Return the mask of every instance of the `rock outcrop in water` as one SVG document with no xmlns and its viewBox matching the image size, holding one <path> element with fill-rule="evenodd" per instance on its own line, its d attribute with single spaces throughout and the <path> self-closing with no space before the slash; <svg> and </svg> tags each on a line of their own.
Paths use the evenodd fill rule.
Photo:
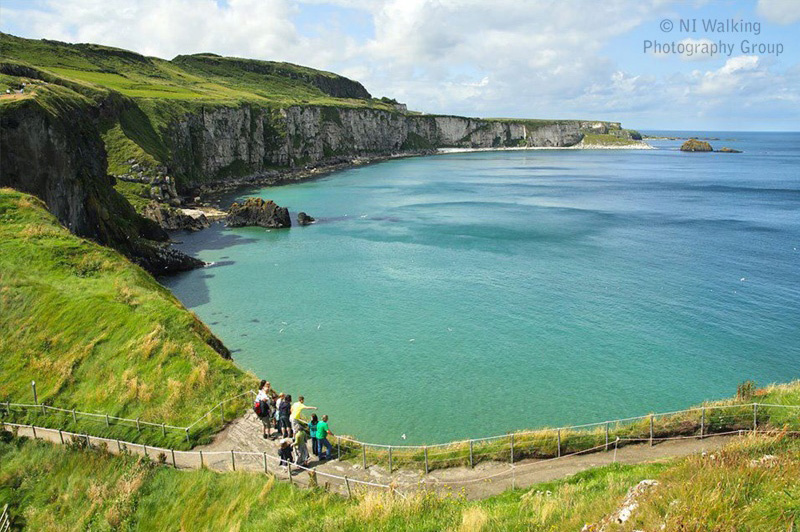
<svg viewBox="0 0 800 532">
<path fill-rule="evenodd" d="M 741 150 L 733 149 L 728 147 L 724 147 L 716 151 L 723 153 L 742 153 L 742 151 Z"/>
<path fill-rule="evenodd" d="M 298 225 L 303 226 L 309 225 L 314 223 L 315 219 L 306 213 L 302 211 L 298 213 L 297 218 Z"/>
<path fill-rule="evenodd" d="M 155 201 L 151 201 L 142 211 L 143 216 L 156 222 L 164 229 L 170 231 L 178 230 L 197 231 L 208 227 L 210 223 L 205 214 L 201 211 L 193 209 L 183 209 L 177 208 Z"/>
<path fill-rule="evenodd" d="M 702 141 L 695 139 L 689 139 L 683 143 L 680 149 L 681 151 L 690 152 L 709 152 L 714 151 L 712 147 L 708 142 Z"/>
<path fill-rule="evenodd" d="M 230 227 L 257 226 L 268 228 L 286 228 L 291 227 L 291 220 L 287 208 L 279 206 L 271 200 L 265 201 L 260 198 L 248 198 L 244 203 L 233 203 L 230 207 L 226 223 Z"/>
</svg>

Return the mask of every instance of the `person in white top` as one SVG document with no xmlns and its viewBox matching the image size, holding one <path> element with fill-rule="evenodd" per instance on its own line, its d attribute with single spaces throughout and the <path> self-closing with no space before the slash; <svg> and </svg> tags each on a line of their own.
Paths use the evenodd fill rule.
<svg viewBox="0 0 800 532">
<path fill-rule="evenodd" d="M 268 384 L 264 379 L 261 382 L 260 388 L 255 400 L 259 408 L 257 415 L 262 424 L 262 436 L 266 439 L 270 437 L 270 430 L 272 425 L 271 420 L 271 398 L 269 394 L 267 386 Z"/>
</svg>

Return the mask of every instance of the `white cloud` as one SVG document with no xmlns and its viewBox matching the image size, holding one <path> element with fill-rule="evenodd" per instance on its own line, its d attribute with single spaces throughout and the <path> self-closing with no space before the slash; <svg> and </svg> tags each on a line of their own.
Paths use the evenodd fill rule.
<svg viewBox="0 0 800 532">
<path fill-rule="evenodd" d="M 759 0 L 756 9 L 758 14 L 770 22 L 778 24 L 787 25 L 800 21 L 800 1 L 796 0 Z"/>
</svg>

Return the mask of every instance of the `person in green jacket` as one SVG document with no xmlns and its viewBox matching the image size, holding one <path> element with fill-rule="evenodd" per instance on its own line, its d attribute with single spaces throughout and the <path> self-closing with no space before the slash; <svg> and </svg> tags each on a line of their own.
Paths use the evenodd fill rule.
<svg viewBox="0 0 800 532">
<path fill-rule="evenodd" d="M 329 460 L 332 456 L 332 446 L 326 437 L 329 435 L 334 436 L 333 432 L 329 430 L 328 421 L 328 415 L 323 415 L 322 419 L 317 426 L 317 438 L 320 451 L 320 460 Z M 323 446 L 327 451 L 327 455 L 324 453 Z"/>
</svg>

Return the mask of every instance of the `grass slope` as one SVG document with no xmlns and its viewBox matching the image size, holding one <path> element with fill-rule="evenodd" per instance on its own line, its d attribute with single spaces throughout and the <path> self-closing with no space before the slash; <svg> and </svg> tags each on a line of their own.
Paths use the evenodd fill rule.
<svg viewBox="0 0 800 532">
<path fill-rule="evenodd" d="M 32 403 L 31 380 L 36 380 L 39 400 L 50 405 L 185 426 L 221 400 L 254 386 L 253 379 L 208 345 L 216 340 L 206 326 L 182 306 L 170 292 L 115 251 L 76 237 L 58 223 L 37 198 L 7 189 L 0 189 L 0 353 L 0 399 Z M 211 433 L 211 425 L 203 424 L 197 435 Z M 118 437 L 136 438 L 135 434 L 117 434 Z"/>
<path fill-rule="evenodd" d="M 312 526 L 317 530 L 487 530 L 579 530 L 587 523 L 597 531 L 605 517 L 617 510 L 628 489 L 644 479 L 657 479 L 659 484 L 638 498 L 639 506 L 624 526 L 611 522 L 605 530 L 795 530 L 800 521 L 800 440 L 782 435 L 744 437 L 712 455 L 691 457 L 677 461 L 627 466 L 617 464 L 589 470 L 566 479 L 510 491 L 484 501 L 468 502 L 458 495 L 442 498 L 424 493 L 404 499 L 374 492 L 363 493 L 350 500 L 320 490 L 301 490 L 266 475 L 251 473 L 215 473 L 208 471 L 177 471 L 130 456 L 114 457 L 98 450 L 85 450 L 74 445 L 63 447 L 25 439 L 11 439 L 8 432 L 0 443 L 0 505 L 8 504 L 15 524 L 38 530 L 64 529 L 77 530 L 177 529 L 188 530 L 287 530 Z"/>
<path fill-rule="evenodd" d="M 370 98 L 337 98 L 319 88 L 313 81 L 323 78 L 342 83 L 356 83 L 335 74 L 292 64 L 218 57 L 207 53 L 194 56 L 180 56 L 170 61 L 112 47 L 92 44 L 70 44 L 56 41 L 24 39 L 0 32 L 0 40 L 4 61 L 35 67 L 57 77 L 94 87 L 112 90 L 136 99 L 166 99 L 225 104 L 245 102 L 285 106 L 303 104 L 394 109 L 389 103 Z"/>
</svg>

